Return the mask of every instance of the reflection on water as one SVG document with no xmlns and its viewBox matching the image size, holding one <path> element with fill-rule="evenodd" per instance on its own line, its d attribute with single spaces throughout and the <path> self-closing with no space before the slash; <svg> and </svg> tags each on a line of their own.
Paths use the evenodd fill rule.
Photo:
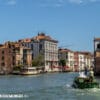
<svg viewBox="0 0 100 100">
<path fill-rule="evenodd" d="M 77 73 L 50 73 L 48 74 L 44 74 L 33 76 L 0 76 L 0 94 L 22 94 L 27 96 L 22 98 L 20 99 L 22 100 L 100 100 L 100 89 L 75 89 L 71 87 L 71 86 L 73 82 L 74 77 L 77 76 Z M 100 79 L 98 78 L 97 78 L 99 82 L 100 82 Z M 15 99 L 18 100 L 18 99 L 19 98 Z M 0 99 L 1 100 L 1 97 Z"/>
</svg>

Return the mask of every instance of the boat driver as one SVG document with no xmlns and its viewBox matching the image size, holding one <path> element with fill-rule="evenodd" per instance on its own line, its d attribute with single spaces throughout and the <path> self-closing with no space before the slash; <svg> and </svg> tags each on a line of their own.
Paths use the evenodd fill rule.
<svg viewBox="0 0 100 100">
<path fill-rule="evenodd" d="M 89 75 L 89 80 L 92 82 L 94 78 L 94 73 L 93 68 L 90 68 Z"/>
<path fill-rule="evenodd" d="M 84 68 L 84 73 L 87 77 L 88 70 L 86 66 Z"/>
</svg>

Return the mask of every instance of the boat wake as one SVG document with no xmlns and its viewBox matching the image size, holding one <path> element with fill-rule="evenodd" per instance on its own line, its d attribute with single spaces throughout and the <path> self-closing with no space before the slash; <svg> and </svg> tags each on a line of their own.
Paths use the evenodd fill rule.
<svg viewBox="0 0 100 100">
<path fill-rule="evenodd" d="M 77 92 L 82 92 L 86 93 L 84 92 L 89 93 L 97 93 L 95 92 L 99 93 L 98 92 L 100 93 L 100 88 L 89 88 L 83 89 L 75 88 L 71 85 L 73 84 L 67 84 L 64 86 L 68 89 L 70 89 Z"/>
<path fill-rule="evenodd" d="M 72 86 L 70 84 L 66 84 L 66 87 L 69 88 Z"/>
<path fill-rule="evenodd" d="M 68 89 L 73 89 L 72 84 L 67 84 L 64 86 Z"/>
<path fill-rule="evenodd" d="M 100 88 L 94 88 L 90 89 L 86 89 L 87 91 L 91 93 L 100 92 Z"/>
</svg>

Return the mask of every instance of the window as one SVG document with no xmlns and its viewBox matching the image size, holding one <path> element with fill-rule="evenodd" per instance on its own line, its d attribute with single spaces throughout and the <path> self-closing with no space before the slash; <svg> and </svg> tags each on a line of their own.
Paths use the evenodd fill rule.
<svg viewBox="0 0 100 100">
<path fill-rule="evenodd" d="M 39 45 L 40 51 L 42 48 L 42 44 Z"/>
<path fill-rule="evenodd" d="M 24 46 L 24 44 L 21 45 Z"/>
<path fill-rule="evenodd" d="M 5 66 L 5 65 L 4 61 L 2 64 L 1 62 L 1 66 Z"/>
<path fill-rule="evenodd" d="M 34 58 L 34 54 L 32 52 L 32 61 Z"/>
<path fill-rule="evenodd" d="M 13 49 L 13 53 L 15 53 L 15 49 Z"/>
<path fill-rule="evenodd" d="M 31 48 L 33 51 L 33 44 L 31 44 Z"/>
<path fill-rule="evenodd" d="M 4 60 L 4 56 L 2 56 L 2 60 Z"/>
<path fill-rule="evenodd" d="M 23 51 L 24 54 L 27 54 L 27 50 L 25 48 Z"/>
<path fill-rule="evenodd" d="M 15 60 L 15 56 L 13 56 L 12 59 Z"/>
<path fill-rule="evenodd" d="M 11 45 L 9 43 L 8 47 L 11 48 Z"/>
<path fill-rule="evenodd" d="M 97 49 L 100 49 L 100 43 L 98 44 L 97 45 Z"/>
<path fill-rule="evenodd" d="M 66 52 L 66 59 L 68 59 L 68 54 Z"/>
<path fill-rule="evenodd" d="M 13 62 L 12 65 L 15 65 L 15 62 Z"/>
<path fill-rule="evenodd" d="M 4 54 L 4 50 L 3 49 L 2 54 Z"/>
</svg>

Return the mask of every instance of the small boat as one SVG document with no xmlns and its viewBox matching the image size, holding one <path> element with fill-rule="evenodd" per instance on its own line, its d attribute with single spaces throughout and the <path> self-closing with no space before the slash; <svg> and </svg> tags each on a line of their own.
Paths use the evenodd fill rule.
<svg viewBox="0 0 100 100">
<path fill-rule="evenodd" d="M 72 87 L 73 86 L 75 88 L 83 89 L 90 88 L 100 88 L 100 86 L 98 82 L 97 83 L 96 79 L 90 80 L 92 79 L 87 76 L 81 75 L 77 77 L 75 77 Z"/>
</svg>

